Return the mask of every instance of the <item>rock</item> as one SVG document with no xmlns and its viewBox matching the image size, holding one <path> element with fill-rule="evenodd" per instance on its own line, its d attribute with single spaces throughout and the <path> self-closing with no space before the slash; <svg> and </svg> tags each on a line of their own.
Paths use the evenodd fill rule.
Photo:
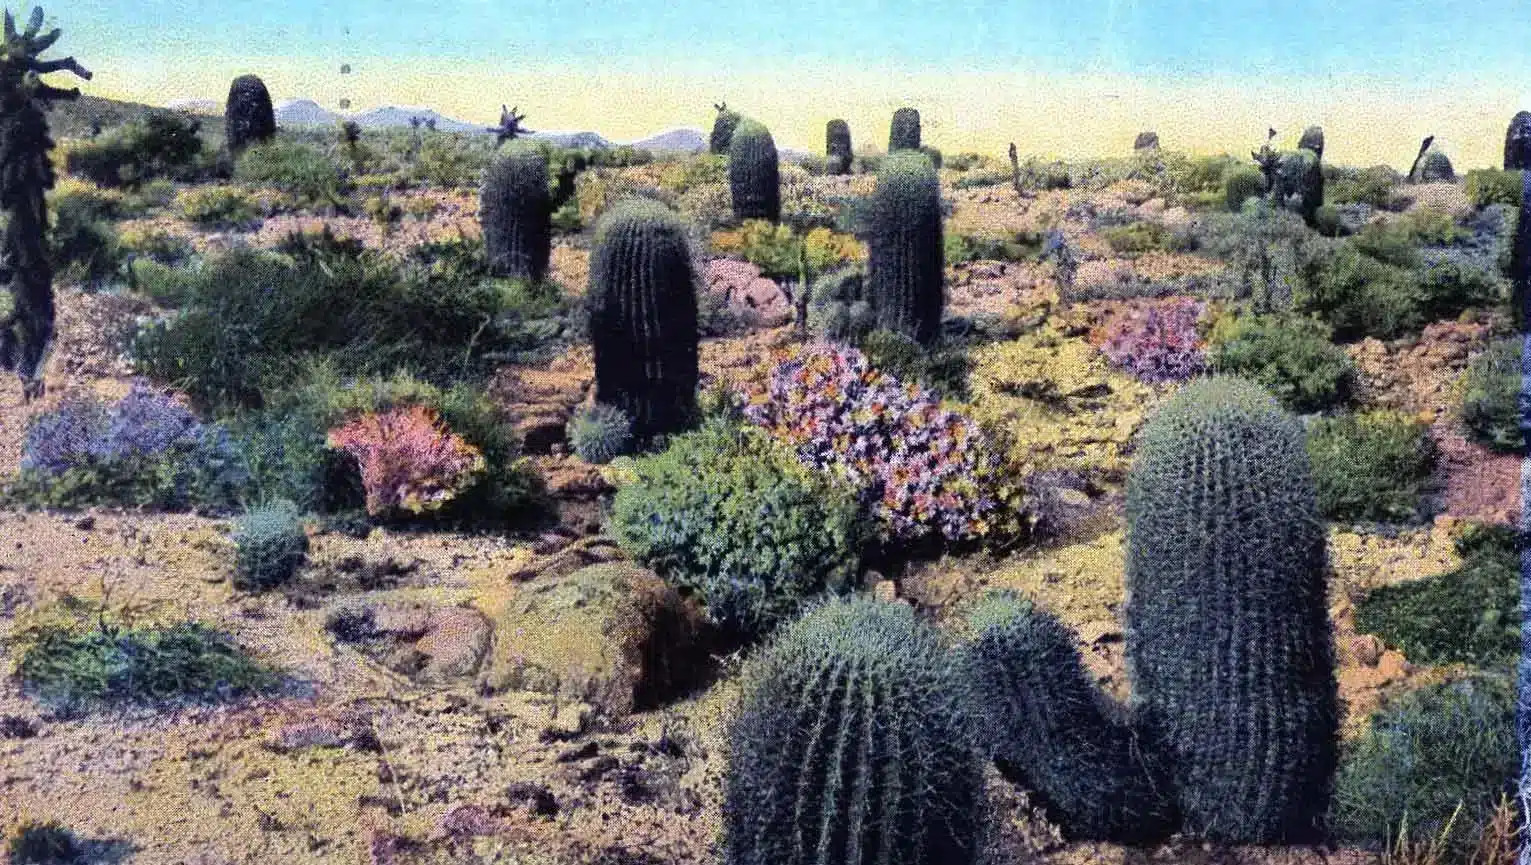
<svg viewBox="0 0 1531 865">
<path fill-rule="evenodd" d="M 1401 653 L 1396 651 L 1384 651 L 1375 666 L 1382 679 L 1383 684 L 1399 681 L 1405 678 L 1412 672 L 1412 668 Z"/>
<path fill-rule="evenodd" d="M 710 293 L 720 296 L 734 311 L 748 318 L 754 318 L 764 327 L 777 327 L 792 320 L 793 310 L 787 296 L 773 280 L 762 276 L 759 267 L 751 263 L 725 258 L 711 260 L 706 264 L 705 277 L 707 289 Z"/>
<path fill-rule="evenodd" d="M 544 455 L 552 453 L 554 447 L 567 443 L 566 433 L 567 425 L 572 415 L 572 409 L 544 405 L 536 407 L 539 413 L 519 417 L 515 423 L 514 428 L 522 444 L 523 452 L 530 455 Z"/>
<path fill-rule="evenodd" d="M 475 674 L 488 650 L 493 627 L 484 615 L 476 610 L 458 607 L 435 610 L 430 616 L 427 633 L 416 642 L 415 648 L 428 657 L 418 676 L 424 682 L 440 682 Z"/>
<path fill-rule="evenodd" d="M 550 789 L 543 785 L 531 782 L 515 782 L 507 788 L 505 794 L 507 799 L 516 804 L 524 804 L 528 812 L 534 815 L 549 817 L 556 815 L 559 810 L 559 803 Z"/>
<path fill-rule="evenodd" d="M 1349 658 L 1356 663 L 1368 667 L 1377 667 L 1385 648 L 1381 640 L 1374 635 L 1367 634 L 1357 637 L 1351 640 L 1348 645 Z"/>
<path fill-rule="evenodd" d="M 347 742 L 346 731 L 338 725 L 331 722 L 321 721 L 302 721 L 286 724 L 274 731 L 266 742 L 266 748 L 278 753 L 288 753 L 314 747 L 344 747 Z"/>
<path fill-rule="evenodd" d="M 96 520 L 93 515 L 88 515 L 78 519 L 74 524 L 74 528 L 83 531 L 91 531 L 95 526 Z"/>
<path fill-rule="evenodd" d="M 1163 214 L 1167 208 L 1166 202 L 1161 198 L 1152 198 L 1142 203 L 1138 208 L 1139 213 L 1146 217 L 1151 217 Z"/>
<path fill-rule="evenodd" d="M 696 682 L 706 665 L 709 630 L 698 604 L 684 598 L 650 571 L 629 564 L 610 562 L 585 567 L 553 581 L 528 583 L 518 587 L 495 616 L 498 637 L 484 684 L 491 690 L 513 689 L 551 693 L 587 702 L 612 719 L 655 706 Z"/>
<path fill-rule="evenodd" d="M 501 822 L 480 805 L 462 803 L 451 808 L 438 819 L 437 828 L 440 833 L 451 838 L 468 838 L 493 834 L 501 829 Z"/>
</svg>

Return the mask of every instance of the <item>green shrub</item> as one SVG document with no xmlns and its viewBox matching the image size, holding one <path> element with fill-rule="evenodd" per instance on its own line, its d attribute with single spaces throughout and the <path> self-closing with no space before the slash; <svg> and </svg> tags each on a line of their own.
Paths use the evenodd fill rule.
<svg viewBox="0 0 1531 865">
<path fill-rule="evenodd" d="M 1245 201 L 1264 195 L 1266 183 L 1264 176 L 1259 169 L 1252 166 L 1243 166 L 1227 171 L 1224 180 L 1224 200 L 1229 211 L 1237 212 L 1242 211 Z"/>
<path fill-rule="evenodd" d="M 1461 257 L 1449 254 L 1442 256 L 1433 256 L 1414 272 L 1419 288 L 1421 317 L 1428 321 L 1454 319 L 1469 308 L 1490 306 L 1498 303 L 1505 297 L 1504 284 L 1496 273 Z"/>
<path fill-rule="evenodd" d="M 1160 223 L 1148 221 L 1140 221 L 1101 230 L 1100 234 L 1116 253 L 1135 254 L 1170 248 L 1171 232 Z"/>
<path fill-rule="evenodd" d="M 959 345 L 938 343 L 930 347 L 922 346 L 906 335 L 884 329 L 872 329 L 858 341 L 858 346 L 872 367 L 891 374 L 904 383 L 912 383 L 934 392 L 944 399 L 963 400 L 968 395 L 967 382 L 970 365 L 965 348 Z"/>
<path fill-rule="evenodd" d="M 1518 558 L 1510 528 L 1475 528 L 1456 544 L 1465 561 L 1458 569 L 1437 576 L 1374 589 L 1356 607 L 1357 630 L 1372 633 L 1403 652 L 1408 659 L 1419 664 L 1465 663 L 1488 667 L 1513 663 L 1520 649 L 1519 575 Z"/>
<path fill-rule="evenodd" d="M 804 603 L 825 591 L 842 592 L 852 589 L 866 528 L 850 491 L 801 466 L 793 455 L 761 433 L 716 422 L 675 438 L 665 452 L 636 461 L 637 481 L 618 490 L 612 506 L 611 530 L 625 551 L 678 587 L 698 595 L 714 621 L 743 637 L 757 636 L 798 612 Z"/>
<path fill-rule="evenodd" d="M 1275 314 L 1239 318 L 1228 331 L 1215 336 L 1209 352 L 1212 365 L 1216 371 L 1253 379 L 1268 390 L 1288 409 L 1301 413 L 1314 412 L 1344 404 L 1352 398 L 1356 377 L 1354 365 L 1346 352 L 1329 341 L 1331 329 L 1323 323 L 1304 316 Z"/>
<path fill-rule="evenodd" d="M 1466 193 L 1474 207 L 1481 208 L 1497 203 L 1515 207 L 1519 207 L 1522 181 L 1519 170 L 1508 170 L 1489 168 L 1469 170 L 1466 176 Z"/>
<path fill-rule="evenodd" d="M 72 865 L 83 861 L 85 853 L 74 833 L 58 822 L 53 821 L 46 823 L 29 822 L 17 826 L 11 835 L 8 845 L 9 861 L 15 865 Z"/>
<path fill-rule="evenodd" d="M 241 190 L 231 187 L 211 186 L 185 190 L 177 196 L 177 205 L 185 219 L 201 226 L 211 228 L 247 228 L 259 218 L 253 197 Z"/>
<path fill-rule="evenodd" d="M 289 581 L 306 560 L 309 544 L 298 505 L 289 500 L 276 500 L 248 510 L 238 521 L 232 536 L 237 548 L 236 569 L 232 584 L 241 591 L 257 591 L 273 587 Z"/>
<path fill-rule="evenodd" d="M 1397 412 L 1377 411 L 1318 419 L 1308 428 L 1308 451 L 1312 459 L 1320 511 L 1331 520 L 1411 520 L 1417 516 L 1423 488 L 1430 478 L 1434 463 L 1434 447 L 1428 435 L 1428 424 Z"/>
<path fill-rule="evenodd" d="M 65 169 L 68 174 L 84 177 L 102 186 L 134 188 L 155 178 L 194 179 L 203 150 L 199 120 L 171 113 L 155 113 L 146 117 L 136 118 L 95 139 L 72 146 L 65 156 Z"/>
<path fill-rule="evenodd" d="M 1400 825 L 1406 821 L 1408 839 L 1419 843 L 1439 838 L 1459 805 L 1463 808 L 1447 841 L 1448 861 L 1466 861 L 1503 795 L 1512 796 L 1520 765 L 1514 726 L 1514 695 L 1507 683 L 1486 676 L 1431 686 L 1406 695 L 1371 718 L 1370 728 L 1347 752 L 1337 779 L 1333 821 L 1336 835 L 1347 842 L 1382 850 L 1398 840 Z"/>
<path fill-rule="evenodd" d="M 53 224 L 47 238 L 50 263 L 55 271 L 66 278 L 94 285 L 118 272 L 121 259 L 121 248 L 117 232 L 110 219 L 113 214 L 113 203 L 87 192 L 60 195 L 55 198 L 52 209 Z"/>
<path fill-rule="evenodd" d="M 292 195 L 307 206 L 339 204 L 342 188 L 342 175 L 339 166 L 322 149 L 302 143 L 274 139 L 268 142 L 252 145 L 239 156 L 235 164 L 234 180 L 253 186 L 274 188 Z"/>
<path fill-rule="evenodd" d="M 1040 253 L 1044 240 L 1039 234 L 1023 233 L 1007 238 L 965 234 L 947 233 L 944 239 L 945 260 L 948 265 L 981 260 L 1016 262 L 1033 259 Z"/>
<path fill-rule="evenodd" d="M 1380 209 L 1388 207 L 1395 191 L 1405 181 L 1401 174 L 1388 166 L 1380 165 L 1362 169 L 1347 169 L 1325 164 L 1326 200 L 1333 204 L 1364 204 Z"/>
<path fill-rule="evenodd" d="M 1378 262 L 1400 268 L 1412 268 L 1420 264 L 1419 241 L 1413 222 L 1403 217 L 1383 222 L 1373 222 L 1366 225 L 1362 230 L 1347 241 L 1348 245 L 1364 255 Z"/>
<path fill-rule="evenodd" d="M 1347 241 L 1319 251 L 1300 264 L 1297 290 L 1294 295 L 1294 310 L 1314 315 L 1331 326 L 1336 340 L 1350 341 L 1367 337 L 1393 339 L 1418 329 L 1425 323 L 1423 290 L 1419 282 L 1410 271 L 1366 255 Z"/>
<path fill-rule="evenodd" d="M 127 272 L 129 287 L 160 304 L 172 308 L 178 308 L 190 294 L 196 281 L 196 274 L 190 268 L 169 266 L 151 258 L 138 258 L 131 262 Z"/>
<path fill-rule="evenodd" d="M 193 242 L 184 236 L 158 228 L 134 228 L 121 231 L 118 236 L 120 246 L 124 253 L 129 254 L 137 258 L 148 258 L 164 264 L 174 264 L 182 261 L 191 256 L 194 251 Z"/>
<path fill-rule="evenodd" d="M 1521 453 L 1525 446 L 1519 423 L 1518 396 L 1521 384 L 1522 339 L 1516 337 L 1496 340 L 1484 351 L 1475 356 L 1464 373 L 1461 418 L 1470 436 L 1490 448 L 1504 453 Z"/>
<path fill-rule="evenodd" d="M 808 324 L 811 332 L 827 340 L 854 345 L 875 328 L 875 317 L 866 292 L 864 267 L 850 266 L 828 272 L 813 282 L 808 313 Z"/>
<path fill-rule="evenodd" d="M 569 441 L 575 453 L 580 459 L 593 464 L 604 464 L 619 456 L 629 453 L 633 445 L 632 427 L 631 420 L 619 409 L 601 403 L 577 411 L 569 422 L 567 432 Z"/>
</svg>

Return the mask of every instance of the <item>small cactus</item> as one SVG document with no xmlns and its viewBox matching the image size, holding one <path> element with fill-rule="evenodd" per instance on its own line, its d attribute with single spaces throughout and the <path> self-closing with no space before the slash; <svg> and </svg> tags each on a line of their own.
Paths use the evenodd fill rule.
<svg viewBox="0 0 1531 865">
<path fill-rule="evenodd" d="M 514 143 L 493 160 L 485 172 L 481 191 L 480 218 L 486 253 L 492 270 L 496 275 L 540 281 L 546 276 L 551 252 L 551 226 L 552 204 L 548 167 L 544 156 L 538 149 L 525 143 Z"/>
<path fill-rule="evenodd" d="M 289 581 L 306 560 L 309 543 L 298 506 L 291 501 L 280 499 L 250 510 L 238 520 L 232 536 L 236 546 L 236 572 L 232 583 L 241 591 L 254 591 L 273 587 Z"/>
<path fill-rule="evenodd" d="M 1322 128 L 1315 125 L 1307 128 L 1300 138 L 1296 148 L 1311 150 L 1321 161 L 1324 150 L 1324 134 Z"/>
<path fill-rule="evenodd" d="M 826 174 L 841 175 L 850 174 L 853 161 L 851 134 L 848 124 L 842 119 L 836 119 L 828 122 L 826 126 Z"/>
<path fill-rule="evenodd" d="M 876 315 L 867 296 L 865 271 L 860 267 L 852 266 L 838 269 L 825 274 L 815 280 L 811 288 L 807 320 L 809 328 L 814 334 L 824 339 L 854 346 L 866 335 L 876 328 Z"/>
<path fill-rule="evenodd" d="M 247 74 L 235 78 L 231 83 L 225 107 L 225 128 L 226 144 L 230 153 L 236 156 L 250 145 L 269 140 L 275 135 L 276 127 L 271 98 L 265 84 L 258 76 Z"/>
<path fill-rule="evenodd" d="M 604 464 L 631 451 L 633 441 L 631 420 L 618 408 L 598 403 L 574 413 L 567 426 L 568 439 L 576 455 L 586 462 L 593 464 Z"/>
<path fill-rule="evenodd" d="M 780 217 L 779 157 L 773 138 L 765 126 L 747 117 L 734 129 L 729 150 L 729 177 L 733 211 L 737 220 L 761 219 L 777 222 Z"/>
<path fill-rule="evenodd" d="M 1455 180 L 1455 175 L 1451 161 L 1443 151 L 1431 149 L 1426 151 L 1420 159 L 1417 174 L 1418 181 L 1422 183 L 1451 182 Z"/>
<path fill-rule="evenodd" d="M 1136 137 L 1133 146 L 1135 152 L 1150 150 L 1157 150 L 1160 146 L 1159 138 L 1156 132 L 1150 131 L 1140 132 Z"/>
</svg>

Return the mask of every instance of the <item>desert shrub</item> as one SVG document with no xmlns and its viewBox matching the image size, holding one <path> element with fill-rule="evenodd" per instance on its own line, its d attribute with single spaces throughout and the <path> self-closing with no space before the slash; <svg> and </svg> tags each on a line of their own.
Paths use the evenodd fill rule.
<svg viewBox="0 0 1531 865">
<path fill-rule="evenodd" d="M 961 400 L 966 398 L 969 364 L 965 347 L 955 340 L 943 340 L 930 347 L 922 346 L 906 335 L 885 329 L 872 329 L 865 333 L 856 343 L 872 368 L 882 371 L 901 381 L 915 385 L 944 399 Z"/>
<path fill-rule="evenodd" d="M 1161 154 L 1165 161 L 1165 173 L 1159 184 L 1160 194 L 1173 194 L 1183 196 L 1210 193 L 1219 193 L 1223 191 L 1225 178 L 1240 165 L 1237 159 L 1227 154 L 1190 157 L 1177 153 Z"/>
<path fill-rule="evenodd" d="M 989 529 L 987 518 L 997 505 L 982 486 L 995 465 L 984 435 L 973 421 L 942 405 L 935 395 L 873 368 L 862 351 L 822 342 L 779 360 L 766 384 L 747 388 L 745 417 L 791 447 L 803 465 L 844 478 L 870 503 L 886 538 L 909 542 L 935 534 L 952 541 L 982 537 Z"/>
<path fill-rule="evenodd" d="M 1427 433 L 1428 424 L 1396 412 L 1380 411 L 1318 419 L 1308 428 L 1308 448 L 1312 461 L 1321 514 L 1330 520 L 1412 520 L 1418 513 L 1422 491 L 1430 476 L 1434 462 L 1434 446 Z"/>
<path fill-rule="evenodd" d="M 178 189 L 175 183 L 165 178 L 155 178 L 135 188 L 131 188 L 123 192 L 121 210 L 125 216 L 144 216 L 168 206 L 174 202 Z"/>
<path fill-rule="evenodd" d="M 1226 261 L 1229 266 L 1225 279 L 1230 282 L 1233 296 L 1253 298 L 1261 312 L 1286 308 L 1298 287 L 1301 264 L 1307 259 L 1314 236 L 1296 213 L 1273 206 L 1262 198 L 1247 200 L 1240 212 L 1229 214 L 1209 214 L 1205 219 L 1197 245 L 1211 255 Z"/>
<path fill-rule="evenodd" d="M 157 113 L 141 118 L 137 118 L 95 139 L 71 147 L 66 156 L 65 169 L 70 174 L 84 177 L 102 186 L 115 187 L 136 187 L 154 178 L 194 179 L 203 151 L 203 143 L 199 134 L 200 120 L 169 113 Z"/>
<path fill-rule="evenodd" d="M 1249 316 L 1239 319 L 1214 337 L 1210 352 L 1211 367 L 1218 372 L 1249 378 L 1261 384 L 1287 408 L 1298 413 L 1314 412 L 1344 404 L 1352 397 L 1356 378 L 1354 364 L 1344 350 L 1329 342 L 1332 330 L 1324 323 L 1305 316 L 1286 314 Z"/>
<path fill-rule="evenodd" d="M 1456 318 L 1466 309 L 1493 305 L 1501 300 L 1503 295 L 1503 284 L 1496 274 L 1454 249 L 1435 254 L 1427 254 L 1415 272 L 1420 298 L 1420 316 L 1428 322 Z"/>
<path fill-rule="evenodd" d="M 1490 168 L 1469 170 L 1466 175 L 1466 193 L 1475 208 L 1481 208 L 1497 203 L 1514 207 L 1518 207 L 1520 203 L 1522 180 L 1519 170 L 1508 170 Z"/>
<path fill-rule="evenodd" d="M 122 228 L 118 234 L 118 242 L 123 252 L 136 258 L 148 258 L 163 264 L 175 264 L 185 260 L 194 252 L 194 246 L 188 238 L 157 227 L 135 225 Z"/>
<path fill-rule="evenodd" d="M 276 586 L 291 580 L 307 557 L 309 543 L 298 506 L 289 500 L 275 500 L 248 510 L 237 520 L 232 536 L 236 549 L 236 567 L 232 585 L 243 591 L 256 591 Z"/>
<path fill-rule="evenodd" d="M 1224 177 L 1224 200 L 1229 211 L 1238 212 L 1242 210 L 1246 201 L 1261 196 L 1265 191 L 1265 179 L 1261 171 L 1251 165 L 1230 170 Z"/>
<path fill-rule="evenodd" d="M 1376 634 L 1388 644 L 1399 648 L 1411 661 L 1421 664 L 1465 663 L 1488 667 L 1512 663 L 1519 653 L 1521 614 L 1519 610 L 1518 557 L 1512 531 L 1505 527 L 1472 527 L 1456 543 L 1464 562 L 1456 569 L 1444 574 L 1374 589 L 1356 607 L 1356 625 L 1361 632 Z"/>
<path fill-rule="evenodd" d="M 1142 381 L 1184 381 L 1202 373 L 1207 366 L 1196 325 L 1205 305 L 1192 299 L 1181 299 L 1166 307 L 1152 306 L 1143 311 L 1118 319 L 1110 329 L 1101 349 L 1114 366 L 1130 373 Z"/>
<path fill-rule="evenodd" d="M 1520 453 L 1525 446 L 1519 423 L 1518 396 L 1521 384 L 1522 340 L 1516 337 L 1496 340 L 1484 351 L 1474 357 L 1462 377 L 1461 419 L 1469 435 L 1481 443 L 1497 451 L 1508 453 Z"/>
<path fill-rule="evenodd" d="M 864 267 L 852 266 L 837 269 L 824 274 L 811 284 L 808 312 L 808 325 L 811 332 L 826 340 L 851 344 L 857 343 L 875 327 L 875 315 L 871 308 L 865 285 Z"/>
<path fill-rule="evenodd" d="M 1409 840 L 1424 841 L 1439 838 L 1458 807 L 1462 807 L 1446 847 L 1451 861 L 1465 861 L 1503 795 L 1511 795 L 1520 764 L 1515 739 L 1513 694 L 1506 683 L 1485 676 L 1430 686 L 1406 695 L 1372 716 L 1368 730 L 1348 749 L 1337 777 L 1333 814 L 1334 834 L 1346 841 L 1381 850 L 1397 840 L 1404 821 Z"/>
<path fill-rule="evenodd" d="M 981 260 L 1022 261 L 1034 258 L 1040 253 L 1042 246 L 1042 237 L 1034 233 L 1018 234 L 1008 238 L 954 233 L 946 233 L 944 240 L 946 265 Z"/>
<path fill-rule="evenodd" d="M 631 420 L 618 408 L 598 403 L 574 413 L 568 424 L 567 435 L 574 452 L 584 461 L 594 464 L 603 464 L 618 456 L 628 453 L 634 445 Z"/>
<path fill-rule="evenodd" d="M 758 636 L 799 611 L 805 602 L 826 591 L 844 592 L 853 588 L 865 531 L 852 491 L 798 464 L 792 454 L 759 431 L 716 421 L 672 439 L 666 451 L 634 462 L 635 481 L 618 489 L 612 505 L 611 530 L 625 551 L 676 586 L 699 596 L 715 623 L 740 637 Z"/>
<path fill-rule="evenodd" d="M 138 258 L 130 262 L 126 272 L 129 288 L 163 305 L 173 308 L 178 307 L 189 294 L 195 281 L 195 272 L 185 267 L 175 267 L 163 264 L 153 258 Z"/>
<path fill-rule="evenodd" d="M 74 833 L 56 821 L 46 823 L 28 822 L 18 825 L 12 830 L 8 844 L 9 861 L 15 865 L 74 865 L 83 861 L 85 853 Z"/>
<path fill-rule="evenodd" d="M 1315 210 L 1314 221 L 1314 228 L 1320 235 L 1330 238 L 1337 238 L 1349 233 L 1348 228 L 1337 206 L 1325 204 Z"/>
<path fill-rule="evenodd" d="M 723 154 L 700 154 L 694 158 L 673 162 L 665 166 L 660 175 L 659 185 L 677 194 L 683 194 L 697 187 L 718 184 L 726 184 L 728 180 L 727 159 Z"/>
<path fill-rule="evenodd" d="M 258 220 L 258 211 L 254 199 L 247 193 L 236 188 L 223 186 L 210 186 L 185 190 L 176 197 L 176 204 L 183 218 L 198 225 L 210 228 L 245 228 Z"/>
<path fill-rule="evenodd" d="M 94 284 L 118 271 L 121 254 L 119 236 L 111 220 L 116 215 L 117 201 L 87 189 L 75 188 L 55 196 L 52 205 L 53 224 L 47 238 L 49 260 L 56 273 L 69 279 Z"/>
<path fill-rule="evenodd" d="M 368 413 L 328 433 L 327 446 L 350 453 L 358 462 L 366 495 L 366 506 L 370 516 L 394 515 L 404 511 L 414 515 L 437 510 L 476 482 L 476 476 L 486 468 L 482 452 L 442 426 L 434 412 L 425 406 L 412 406 L 379 413 Z"/>
<path fill-rule="evenodd" d="M 802 245 L 790 227 L 761 219 L 744 220 L 736 231 L 717 232 L 714 236 L 712 246 L 715 253 L 736 254 L 760 268 L 763 275 L 777 279 L 797 276 Z"/>
<path fill-rule="evenodd" d="M 342 191 L 342 175 L 339 167 L 322 149 L 301 143 L 275 139 L 248 147 L 235 162 L 234 179 L 251 186 L 274 188 L 294 196 L 302 203 L 310 206 L 336 204 Z"/>
<path fill-rule="evenodd" d="M 1298 290 L 1295 295 L 1293 309 L 1312 314 L 1330 325 L 1337 340 L 1350 341 L 1366 337 L 1392 339 L 1419 328 L 1424 322 L 1422 287 L 1410 271 L 1366 255 L 1347 241 L 1319 251 L 1301 264 Z"/>
<path fill-rule="evenodd" d="M 1389 207 L 1395 190 L 1404 183 L 1403 175 L 1388 166 L 1380 165 L 1362 169 L 1349 169 L 1325 164 L 1325 178 L 1326 200 L 1333 204 L 1365 204 L 1378 209 Z"/>
<path fill-rule="evenodd" d="M 1169 249 L 1171 242 L 1171 232 L 1160 223 L 1149 221 L 1136 221 L 1125 225 L 1104 229 L 1100 233 L 1115 252 L 1125 254 L 1137 254 L 1152 251 Z"/>
</svg>

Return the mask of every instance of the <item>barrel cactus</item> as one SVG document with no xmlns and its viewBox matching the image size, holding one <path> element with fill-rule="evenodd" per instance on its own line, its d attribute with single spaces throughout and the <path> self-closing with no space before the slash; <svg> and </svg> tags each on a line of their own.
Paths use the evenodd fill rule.
<svg viewBox="0 0 1531 865">
<path fill-rule="evenodd" d="M 634 437 L 640 441 L 684 428 L 695 415 L 698 374 L 698 312 L 692 250 L 686 225 L 675 213 L 656 200 L 635 197 L 615 204 L 597 223 L 592 249 L 589 280 L 590 330 L 594 356 L 596 401 L 620 409 L 632 420 Z"/>
<path fill-rule="evenodd" d="M 1513 118 L 1507 130 L 1503 165 L 1505 170 L 1518 170 L 1531 169 L 1531 111 L 1520 111 Z"/>
<path fill-rule="evenodd" d="M 853 159 L 851 136 L 848 124 L 842 118 L 828 121 L 826 128 L 826 174 L 841 175 L 850 173 Z"/>
<path fill-rule="evenodd" d="M 1027 789 L 1069 840 L 1100 840 L 1131 844 L 1153 843 L 1167 837 L 1175 828 L 1175 814 L 1159 749 L 1141 742 L 1122 711 L 1099 690 L 1084 667 L 1071 632 L 1055 617 L 1008 592 L 995 592 L 981 599 L 966 618 L 973 639 L 964 647 L 965 684 L 973 700 L 973 709 L 1003 775 Z"/>
<path fill-rule="evenodd" d="M 1430 149 L 1420 158 L 1417 174 L 1417 181 L 1423 183 L 1450 182 L 1455 181 L 1455 176 L 1452 163 L 1445 153 L 1439 150 Z"/>
<path fill-rule="evenodd" d="M 1324 134 L 1322 128 L 1315 125 L 1307 128 L 1300 138 L 1296 148 L 1311 150 L 1321 160 L 1323 155 L 1324 147 Z"/>
<path fill-rule="evenodd" d="M 1511 247 L 1510 276 L 1512 289 L 1511 312 L 1519 332 L 1527 330 L 1528 313 L 1527 306 L 1531 301 L 1531 170 L 1524 170 L 1521 176 L 1521 197 L 1517 221 Z"/>
<path fill-rule="evenodd" d="M 747 117 L 734 129 L 729 150 L 729 178 L 734 216 L 740 220 L 761 219 L 777 222 L 780 217 L 780 190 L 778 153 L 771 134 L 765 126 Z"/>
<path fill-rule="evenodd" d="M 1326 543 L 1301 422 L 1283 411 L 1264 389 L 1247 380 L 1220 375 L 1184 387 L 1145 427 L 1127 488 L 1126 643 L 1140 732 L 1165 744 L 1185 831 L 1222 842 L 1304 844 L 1321 840 L 1337 759 L 1338 700 L 1326 599 Z"/>
<path fill-rule="evenodd" d="M 720 103 L 715 105 L 717 112 L 709 140 L 709 151 L 713 154 L 728 154 L 734 131 L 742 118 L 738 113 L 727 109 L 726 103 Z"/>
<path fill-rule="evenodd" d="M 1152 131 L 1145 131 L 1139 133 L 1135 138 L 1133 147 L 1134 151 L 1157 150 L 1160 148 L 1160 142 L 1157 133 Z"/>
<path fill-rule="evenodd" d="M 867 281 L 878 327 L 897 331 L 929 346 L 939 335 L 944 301 L 944 247 L 939 182 L 930 160 L 923 153 L 903 151 L 888 155 L 881 167 L 870 206 Z"/>
<path fill-rule="evenodd" d="M 1270 194 L 1274 203 L 1301 214 L 1310 227 L 1315 224 L 1317 211 L 1322 204 L 1323 190 L 1323 179 L 1321 163 L 1316 151 L 1306 148 L 1280 153 Z"/>
<path fill-rule="evenodd" d="M 1264 176 L 1258 168 L 1251 166 L 1241 166 L 1230 169 L 1224 177 L 1224 192 L 1226 205 L 1230 211 L 1239 212 L 1246 200 L 1263 195 L 1265 191 L 1266 181 Z"/>
<path fill-rule="evenodd" d="M 225 128 L 226 142 L 230 153 L 237 154 L 252 144 L 268 140 L 275 135 L 276 127 L 272 102 L 265 84 L 258 76 L 247 74 L 235 78 L 231 83 L 225 107 Z"/>
<path fill-rule="evenodd" d="M 724 803 L 723 861 L 728 865 L 932 865 L 968 865 L 979 860 L 986 821 L 983 767 L 961 690 L 956 658 L 933 628 L 920 622 L 908 606 L 863 598 L 825 603 L 780 633 L 753 661 L 745 677 L 745 694 L 728 731 L 729 766 Z"/>
<path fill-rule="evenodd" d="M 917 109 L 906 107 L 895 110 L 890 128 L 889 153 L 906 149 L 917 150 L 921 147 L 921 125 L 920 116 Z"/>
<path fill-rule="evenodd" d="M 481 190 L 479 215 L 486 252 L 492 271 L 497 275 L 541 281 L 546 275 L 550 258 L 552 200 L 547 162 L 541 151 L 526 142 L 514 142 L 490 163 L 484 174 Z"/>
</svg>

